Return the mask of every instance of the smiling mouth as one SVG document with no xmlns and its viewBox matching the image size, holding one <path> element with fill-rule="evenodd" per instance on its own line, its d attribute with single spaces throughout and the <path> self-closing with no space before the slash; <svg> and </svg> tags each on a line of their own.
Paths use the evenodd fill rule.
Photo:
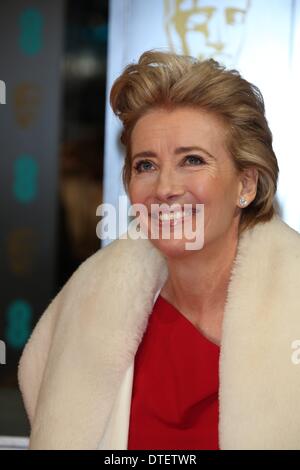
<svg viewBox="0 0 300 470">
<path fill-rule="evenodd" d="M 182 221 L 187 219 L 196 214 L 199 213 L 199 210 L 193 209 L 188 209 L 188 210 L 169 212 L 171 213 L 165 213 L 167 212 L 161 213 L 161 212 L 151 215 L 153 216 L 148 216 L 156 222 L 156 223 L 159 222 L 159 225 L 170 224 L 171 226 L 176 225 Z"/>
</svg>

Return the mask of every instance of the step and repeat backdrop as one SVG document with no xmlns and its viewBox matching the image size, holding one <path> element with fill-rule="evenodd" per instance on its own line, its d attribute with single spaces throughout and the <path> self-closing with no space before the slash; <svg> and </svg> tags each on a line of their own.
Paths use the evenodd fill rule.
<svg viewBox="0 0 300 470">
<path fill-rule="evenodd" d="M 108 94 L 113 82 L 127 64 L 138 59 L 141 53 L 148 49 L 158 48 L 191 55 L 198 58 L 214 58 L 230 68 L 237 68 L 247 80 L 251 81 L 261 89 L 265 100 L 267 117 L 274 137 L 274 148 L 279 161 L 280 172 L 278 192 L 278 202 L 283 219 L 299 232 L 300 228 L 300 186 L 299 182 L 300 162 L 297 138 L 298 134 L 298 112 L 300 101 L 299 85 L 300 81 L 300 0 L 152 0 L 148 2 L 139 0 L 110 0 L 110 9 L 106 120 L 104 201 L 113 204 L 118 211 L 119 195 L 125 195 L 121 179 L 124 151 L 119 143 L 120 125 L 116 117 L 112 114 L 108 101 Z M 121 234 L 126 229 L 127 221 L 122 221 L 119 228 Z M 112 240 L 102 240 L 103 246 Z"/>
<path fill-rule="evenodd" d="M 56 226 L 59 120 L 60 86 L 60 64 L 62 51 L 63 13 L 64 2 L 60 0 L 42 1 L 16 0 L 18 1 L 1 1 L 0 6 L 0 151 L 0 186 L 1 190 L 0 207 L 1 212 L 0 267 L 1 294 L 0 299 L 0 332 L 1 346 L 0 385 L 16 385 L 16 366 L 21 352 L 38 318 L 53 295 L 53 280 L 55 265 L 55 236 Z"/>
<path fill-rule="evenodd" d="M 0 299 L 0 384 L 8 385 L 16 383 L 16 365 L 22 350 L 37 320 L 54 295 L 55 249 L 58 185 L 58 147 L 60 126 L 61 64 L 63 36 L 64 1 L 16 0 L 0 2 L 0 186 L 1 190 L 0 207 L 1 214 L 0 263 L 1 294 Z M 104 177 L 104 202 L 113 204 L 118 212 L 119 196 L 125 196 L 121 178 L 124 151 L 119 142 L 120 124 L 109 107 L 108 99 L 112 83 L 128 63 L 136 61 L 143 51 L 156 48 L 192 55 L 198 58 L 212 57 L 230 67 L 237 68 L 246 79 L 260 87 L 265 100 L 267 117 L 274 136 L 274 147 L 278 157 L 280 170 L 278 200 L 283 218 L 296 230 L 300 231 L 300 186 L 299 182 L 300 162 L 298 146 L 298 110 L 300 106 L 300 0 L 109 0 L 109 36 L 107 82 Z M 120 232 L 126 231 L 127 220 L 121 219 Z M 103 247 L 111 240 L 102 240 Z"/>
</svg>

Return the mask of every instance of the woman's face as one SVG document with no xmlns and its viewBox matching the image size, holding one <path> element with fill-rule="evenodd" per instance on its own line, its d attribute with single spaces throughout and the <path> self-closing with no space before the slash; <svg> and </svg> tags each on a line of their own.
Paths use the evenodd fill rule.
<svg viewBox="0 0 300 470">
<path fill-rule="evenodd" d="M 129 185 L 129 197 L 132 205 L 138 203 L 146 206 L 148 212 L 149 222 L 148 237 L 155 246 L 167 256 L 177 256 L 192 253 L 186 250 L 186 243 L 192 240 L 183 236 L 179 239 L 175 239 L 174 232 L 178 227 L 170 229 L 170 238 L 164 239 L 161 235 L 156 239 L 151 239 L 150 223 L 158 223 L 157 219 L 151 217 L 151 204 L 164 204 L 164 208 L 177 203 L 181 208 L 185 204 L 204 204 L 204 245 L 201 249 L 216 241 L 220 241 L 224 235 L 232 230 L 237 230 L 241 210 L 237 208 L 242 187 L 238 172 L 236 171 L 231 157 L 225 147 L 225 126 L 217 117 L 204 111 L 186 107 L 169 111 L 162 109 L 151 110 L 137 121 L 131 136 L 131 179 Z M 189 219 L 195 229 L 200 231 L 200 227 L 195 225 L 201 218 L 197 221 L 194 213 Z"/>
</svg>

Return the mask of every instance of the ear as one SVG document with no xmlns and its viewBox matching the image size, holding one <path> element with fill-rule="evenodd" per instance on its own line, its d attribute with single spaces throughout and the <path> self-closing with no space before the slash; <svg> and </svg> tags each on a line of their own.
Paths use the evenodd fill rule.
<svg viewBox="0 0 300 470">
<path fill-rule="evenodd" d="M 249 205 L 255 198 L 257 192 L 258 172 L 255 167 L 251 167 L 241 171 L 240 180 L 238 198 L 237 205 L 240 207 L 245 207 Z M 240 198 L 243 198 L 245 204 L 241 204 Z"/>
</svg>

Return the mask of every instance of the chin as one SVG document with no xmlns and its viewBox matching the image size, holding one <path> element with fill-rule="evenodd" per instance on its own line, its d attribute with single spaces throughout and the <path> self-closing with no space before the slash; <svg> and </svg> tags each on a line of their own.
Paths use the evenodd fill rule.
<svg viewBox="0 0 300 470">
<path fill-rule="evenodd" d="M 193 240 L 183 239 L 179 240 L 173 239 L 152 239 L 151 242 L 163 255 L 170 258 L 183 257 L 188 256 L 194 253 L 200 249 L 202 249 L 202 246 L 198 248 L 198 250 L 191 249 L 187 249 L 185 245 L 193 244 L 194 247 L 195 245 Z"/>
</svg>

